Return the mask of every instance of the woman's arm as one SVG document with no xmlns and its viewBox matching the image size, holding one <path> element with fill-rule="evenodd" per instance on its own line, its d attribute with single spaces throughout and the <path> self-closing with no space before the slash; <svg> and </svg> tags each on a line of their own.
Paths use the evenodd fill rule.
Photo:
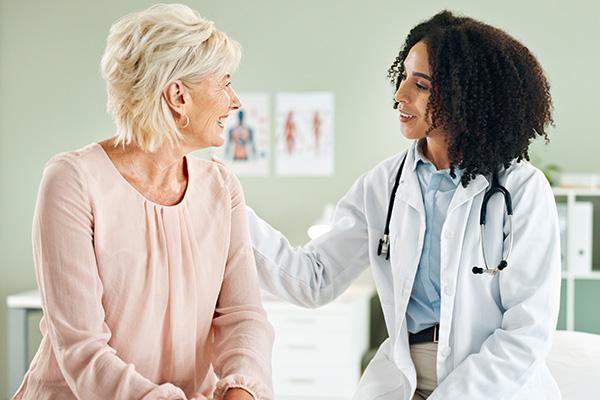
<svg viewBox="0 0 600 400">
<path fill-rule="evenodd" d="M 215 354 L 213 363 L 216 374 L 220 379 L 213 397 L 217 400 L 232 398 L 244 399 L 228 389 L 240 388 L 251 394 L 257 400 L 268 400 L 273 398 L 271 376 L 271 355 L 274 335 L 261 304 L 256 269 L 249 238 L 244 199 L 240 183 L 235 176 L 227 174 L 225 179 L 231 196 L 231 226 L 228 256 L 221 288 L 213 321 L 214 343 Z"/>
<path fill-rule="evenodd" d="M 536 171 L 511 191 L 513 199 L 513 225 L 514 243 L 509 267 L 499 274 L 500 295 L 504 313 L 501 327 L 495 330 L 483 344 L 479 352 L 470 355 L 447 376 L 430 396 L 429 400 L 437 400 L 453 398 L 468 399 L 511 399 L 530 377 L 529 372 L 544 362 L 550 347 L 558 316 L 561 278 L 559 232 L 557 213 L 554 198 L 548 182 L 540 171 Z"/>
<path fill-rule="evenodd" d="M 337 204 L 331 231 L 301 247 L 293 248 L 285 236 L 255 214 L 253 210 L 248 207 L 248 216 L 252 243 L 261 285 L 270 292 L 298 305 L 308 307 L 319 307 L 337 298 L 369 264 L 367 221 L 364 208 L 365 184 L 365 176 L 361 176 L 349 191 Z"/>
<path fill-rule="evenodd" d="M 125 363 L 108 344 L 112 334 L 105 321 L 105 314 L 102 304 L 103 286 L 98 274 L 94 249 L 93 234 L 94 218 L 84 182 L 75 165 L 65 158 L 57 158 L 47 164 L 39 190 L 33 226 L 33 248 L 37 279 L 41 294 L 43 311 L 53 352 L 65 380 L 76 397 L 82 399 L 185 399 L 184 392 L 170 384 L 157 385 L 136 372 L 134 365 Z"/>
</svg>

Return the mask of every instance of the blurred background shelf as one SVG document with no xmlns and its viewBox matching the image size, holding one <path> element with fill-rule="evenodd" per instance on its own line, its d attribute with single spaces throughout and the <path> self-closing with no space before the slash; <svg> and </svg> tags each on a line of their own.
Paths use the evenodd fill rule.
<svg viewBox="0 0 600 400">
<path fill-rule="evenodd" d="M 565 279 L 586 280 L 600 280 L 600 271 L 594 271 L 590 273 L 572 273 L 564 271 L 562 273 L 562 278 Z"/>
<path fill-rule="evenodd" d="M 574 188 L 556 187 L 553 191 L 561 215 L 561 206 L 567 219 L 561 222 L 563 232 L 561 233 L 563 267 L 561 293 L 561 309 L 558 326 L 559 329 L 582 331 L 592 333 L 600 333 L 600 313 L 596 310 L 600 297 L 600 235 L 600 189 L 592 188 Z M 581 220 L 581 201 L 587 204 L 589 217 Z"/>
</svg>

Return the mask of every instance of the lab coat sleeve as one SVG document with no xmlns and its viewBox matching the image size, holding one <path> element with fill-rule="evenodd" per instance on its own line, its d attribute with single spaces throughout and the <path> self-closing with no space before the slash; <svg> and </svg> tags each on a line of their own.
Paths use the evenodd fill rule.
<svg viewBox="0 0 600 400">
<path fill-rule="evenodd" d="M 270 292 L 298 305 L 308 307 L 318 307 L 331 301 L 341 294 L 350 284 L 368 265 L 368 237 L 365 213 L 365 176 L 361 176 L 337 205 L 331 230 L 301 247 L 292 247 L 285 236 L 259 217 L 252 209 L 248 208 L 250 232 L 261 286 Z"/>
<path fill-rule="evenodd" d="M 561 277 L 559 231 L 557 212 L 554 197 L 548 182 L 539 170 L 535 171 L 521 183 L 510 186 L 507 178 L 506 186 L 513 194 L 513 223 L 514 243 L 509 267 L 498 275 L 501 301 L 504 312 L 501 326 L 486 339 L 478 352 L 470 355 L 447 376 L 430 396 L 429 400 L 455 399 L 511 399 L 527 383 L 536 367 L 545 362 L 557 321 L 559 306 Z"/>
<path fill-rule="evenodd" d="M 61 372 L 74 395 L 81 399 L 185 399 L 185 395 L 181 389 L 169 383 L 158 385 L 136 371 L 134 365 L 123 361 L 109 344 L 111 332 L 105 321 L 105 311 L 102 304 L 103 285 L 99 276 L 95 257 L 93 233 L 94 219 L 91 204 L 86 191 L 85 180 L 80 177 L 77 166 L 65 159 L 58 158 L 49 162 L 45 170 L 39 190 L 33 225 L 33 249 L 37 280 L 40 288 L 43 311 L 53 352 Z"/>
</svg>

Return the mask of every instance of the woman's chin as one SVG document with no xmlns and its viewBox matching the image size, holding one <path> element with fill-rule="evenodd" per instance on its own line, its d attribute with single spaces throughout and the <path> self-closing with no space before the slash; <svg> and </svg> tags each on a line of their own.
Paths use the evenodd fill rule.
<svg viewBox="0 0 600 400">
<path fill-rule="evenodd" d="M 411 140 L 418 139 L 418 137 L 411 132 L 406 132 L 406 131 L 401 129 L 402 136 L 407 139 Z"/>
<path fill-rule="evenodd" d="M 220 147 L 224 145 L 225 143 L 224 131 L 222 130 L 220 131 L 215 133 L 212 137 L 210 141 L 212 147 Z"/>
<path fill-rule="evenodd" d="M 406 139 L 413 140 L 420 139 L 426 136 L 423 131 L 416 131 L 413 129 L 406 129 L 402 127 L 401 126 L 400 130 L 402 134 Z"/>
<path fill-rule="evenodd" d="M 220 147 L 224 145 L 225 143 L 224 137 L 221 135 L 220 135 L 216 137 L 213 144 L 214 147 Z"/>
</svg>

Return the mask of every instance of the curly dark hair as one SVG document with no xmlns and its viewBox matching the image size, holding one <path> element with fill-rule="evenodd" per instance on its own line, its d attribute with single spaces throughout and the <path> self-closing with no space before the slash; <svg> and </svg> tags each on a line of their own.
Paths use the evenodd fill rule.
<svg viewBox="0 0 600 400">
<path fill-rule="evenodd" d="M 447 134 L 450 169 L 453 178 L 456 167 L 463 170 L 461 182 L 465 187 L 477 174 L 488 175 L 502 167 L 507 168 L 515 158 L 518 162 L 529 159 L 528 146 L 535 137 L 543 136 L 548 143 L 547 127 L 552 124 L 552 102 L 549 90 L 549 84 L 539 63 L 527 48 L 503 31 L 471 18 L 457 16 L 448 11 L 442 11 L 430 19 L 414 27 L 409 33 L 401 50 L 388 71 L 388 77 L 398 88 L 404 73 L 404 61 L 410 50 L 416 43 L 423 41 L 428 48 L 430 70 L 433 80 L 427 111 L 431 116 L 433 128 L 442 127 Z M 399 105 L 395 101 L 394 109 Z"/>
</svg>

